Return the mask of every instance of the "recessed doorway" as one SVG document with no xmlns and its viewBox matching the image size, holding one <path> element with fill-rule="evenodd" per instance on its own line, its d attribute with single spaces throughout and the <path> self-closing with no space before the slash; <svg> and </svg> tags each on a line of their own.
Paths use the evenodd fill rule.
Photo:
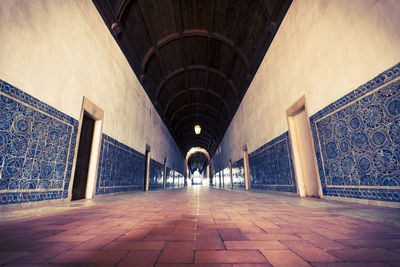
<svg viewBox="0 0 400 267">
<path fill-rule="evenodd" d="M 150 170 L 150 147 L 147 143 L 146 146 L 144 168 L 144 176 L 143 187 L 143 191 L 147 192 L 149 190 L 149 186 L 150 178 L 149 180 Z"/>
<path fill-rule="evenodd" d="M 72 191 L 72 200 L 82 199 L 85 198 L 86 192 L 87 178 L 88 174 L 90 157 L 93 138 L 93 134 L 94 130 L 95 120 L 89 117 L 87 113 L 84 113 L 81 129 L 78 151 L 77 159 L 76 163 L 74 179 Z"/>
<path fill-rule="evenodd" d="M 287 118 L 294 162 L 296 180 L 299 196 L 317 197 L 322 198 L 322 193 L 319 176 L 316 167 L 316 161 L 309 120 L 307 112 L 306 101 L 305 96 L 303 96 L 290 107 L 287 111 Z"/>
<path fill-rule="evenodd" d="M 94 198 L 97 179 L 97 170 L 101 144 L 102 130 L 104 115 L 104 111 L 84 96 L 83 100 L 80 119 L 80 128 L 78 132 L 79 136 L 78 142 L 78 147 L 75 155 L 76 161 L 73 167 L 73 171 L 74 175 L 69 188 L 69 195 L 71 200 L 86 199 Z"/>
</svg>

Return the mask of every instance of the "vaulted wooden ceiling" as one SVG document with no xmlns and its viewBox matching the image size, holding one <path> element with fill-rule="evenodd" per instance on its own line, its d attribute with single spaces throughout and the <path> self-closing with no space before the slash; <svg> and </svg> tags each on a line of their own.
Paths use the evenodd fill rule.
<svg viewBox="0 0 400 267">
<path fill-rule="evenodd" d="M 93 0 L 108 27 L 119 45 L 162 119 L 184 155 L 192 147 L 203 147 L 213 156 L 254 76 L 292 0 Z M 203 128 L 200 135 L 195 134 L 194 127 L 198 123 Z M 202 169 L 205 165 L 200 162 L 191 165 L 193 169 Z"/>
</svg>

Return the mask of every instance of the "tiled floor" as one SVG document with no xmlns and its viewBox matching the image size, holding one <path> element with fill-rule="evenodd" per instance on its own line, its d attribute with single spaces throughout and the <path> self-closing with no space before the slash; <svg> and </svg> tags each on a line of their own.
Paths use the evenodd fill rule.
<svg viewBox="0 0 400 267">
<path fill-rule="evenodd" d="M 379 208 L 344 203 L 285 197 L 263 193 L 223 190 L 199 186 L 189 188 L 145 193 L 139 192 L 109 196 L 98 197 L 93 201 L 79 201 L 56 206 L 52 213 L 50 208 L 37 208 L 21 211 L 0 212 L 0 261 L 0 265 L 11 266 L 182 266 L 190 265 L 203 266 L 391 266 L 400 266 L 400 228 L 393 223 L 379 223 L 379 219 L 367 214 L 382 214 L 382 209 L 388 218 L 399 218 L 399 209 Z M 350 215 L 349 209 L 365 211 L 356 215 L 364 214 L 368 220 L 342 215 L 344 209 Z"/>
</svg>

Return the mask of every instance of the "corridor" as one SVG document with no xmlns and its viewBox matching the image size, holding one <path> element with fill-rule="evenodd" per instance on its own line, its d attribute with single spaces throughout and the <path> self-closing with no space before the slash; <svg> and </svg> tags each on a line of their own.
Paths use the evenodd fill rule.
<svg viewBox="0 0 400 267">
<path fill-rule="evenodd" d="M 172 190 L 123 193 L 99 196 L 92 200 L 82 200 L 49 207 L 44 206 L 21 210 L 2 211 L 0 218 L 0 264 L 7 266 L 62 266 L 183 266 L 189 265 L 202 266 L 391 266 L 400 266 L 400 215 L 397 209 L 379 207 L 309 198 L 303 198 L 268 193 L 225 190 L 203 186 L 194 186 Z"/>
</svg>

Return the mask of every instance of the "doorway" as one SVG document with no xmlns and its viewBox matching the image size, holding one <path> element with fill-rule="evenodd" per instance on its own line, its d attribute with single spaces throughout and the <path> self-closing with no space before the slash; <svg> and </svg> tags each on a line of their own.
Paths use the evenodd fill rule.
<svg viewBox="0 0 400 267">
<path fill-rule="evenodd" d="M 315 158 L 313 141 L 311 133 L 311 129 L 307 112 L 305 97 L 304 95 L 287 110 L 287 117 L 290 137 L 293 154 L 296 180 L 298 189 L 298 193 L 300 196 L 315 197 L 322 198 L 322 194 L 320 182 L 316 167 L 316 158 Z"/>
<path fill-rule="evenodd" d="M 149 189 L 149 178 L 150 160 L 150 146 L 148 145 L 146 145 L 145 159 L 144 174 L 143 191 L 147 192 Z"/>
<path fill-rule="evenodd" d="M 72 191 L 72 200 L 76 200 L 85 198 L 86 193 L 86 189 L 91 151 L 92 145 L 95 120 L 88 116 L 88 115 L 85 111 L 83 118 L 79 142 L 78 152 L 75 170 L 73 186 Z"/>
</svg>

